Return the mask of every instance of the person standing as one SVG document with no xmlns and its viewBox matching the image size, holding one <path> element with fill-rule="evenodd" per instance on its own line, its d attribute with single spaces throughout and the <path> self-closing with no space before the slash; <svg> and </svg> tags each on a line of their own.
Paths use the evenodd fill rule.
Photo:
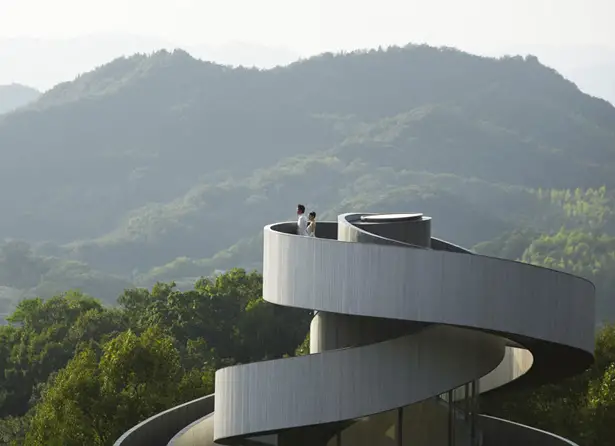
<svg viewBox="0 0 615 446">
<path fill-rule="evenodd" d="M 309 237 L 315 237 L 316 223 L 316 213 L 313 211 L 309 213 L 308 220 L 307 232 Z"/>
<path fill-rule="evenodd" d="M 305 214 L 305 206 L 301 204 L 298 204 L 297 207 L 298 222 L 297 223 L 297 234 L 303 236 L 308 236 L 307 229 L 308 222 L 306 217 Z"/>
</svg>

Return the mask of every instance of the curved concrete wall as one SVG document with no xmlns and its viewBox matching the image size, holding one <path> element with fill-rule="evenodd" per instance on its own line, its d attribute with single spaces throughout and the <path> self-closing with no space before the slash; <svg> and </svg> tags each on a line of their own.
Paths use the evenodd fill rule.
<svg viewBox="0 0 615 446">
<path fill-rule="evenodd" d="M 312 328 L 312 349 L 315 354 L 304 357 L 237 366 L 218 371 L 216 378 L 215 438 L 222 441 L 278 430 L 352 419 L 411 404 L 482 377 L 487 391 L 496 389 L 516 379 L 527 384 L 539 383 L 558 375 L 562 377 L 581 371 L 591 363 L 594 339 L 593 302 L 594 287 L 590 282 L 567 274 L 516 262 L 468 254 L 453 245 L 438 240 L 438 250 L 408 245 L 409 237 L 398 240 L 387 236 L 404 234 L 400 223 L 378 225 L 377 231 L 362 223 L 359 214 L 346 214 L 338 219 L 338 240 L 300 237 L 288 234 L 288 225 L 273 225 L 265 229 L 264 266 L 264 299 L 277 304 L 320 311 Z M 399 322 L 390 328 L 398 336 L 378 343 L 364 323 L 351 323 L 348 318 L 375 318 Z M 551 362 L 555 357 L 561 365 L 554 373 Z M 522 345 L 534 353 L 521 351 L 513 345 Z M 421 383 L 419 390 L 407 383 Z M 398 358 L 415 358 L 411 361 L 402 361 Z"/>
<path fill-rule="evenodd" d="M 480 392 L 493 392 L 506 387 L 539 385 L 582 372 L 593 360 L 594 332 L 594 288 L 592 283 L 569 274 L 512 261 L 477 255 L 445 241 L 431 238 L 429 217 L 404 221 L 394 218 L 378 223 L 364 221 L 361 214 L 342 214 L 336 222 L 318 222 L 315 238 L 297 236 L 295 222 L 267 226 L 264 234 L 263 299 L 276 304 L 316 311 L 311 327 L 311 355 L 227 367 L 216 372 L 215 414 L 181 431 L 170 444 L 228 444 L 327 445 L 333 435 L 370 416 L 425 402 L 450 390 L 453 401 L 463 398 L 462 386 L 478 381 Z M 486 445 L 497 443 L 512 432 L 520 445 L 541 437 L 549 444 L 568 445 L 562 438 L 485 416 L 481 421 Z"/>
<path fill-rule="evenodd" d="M 207 446 L 213 444 L 213 412 L 210 414 L 195 421 L 184 428 L 173 437 L 165 446 L 190 446 L 194 445 Z"/>
<path fill-rule="evenodd" d="M 398 221 L 388 221 L 378 222 L 362 221 L 361 217 L 368 217 L 378 215 L 376 214 L 344 214 L 339 218 L 351 222 L 351 225 L 343 224 L 338 224 L 338 240 L 343 241 L 365 243 L 408 245 L 420 247 L 430 247 L 431 243 L 431 218 L 422 216 L 416 219 L 408 220 L 402 219 Z"/>
<path fill-rule="evenodd" d="M 214 395 L 212 394 L 180 405 L 158 414 L 144 421 L 123 434 L 114 444 L 114 446 L 163 446 L 187 425 L 212 412 L 214 408 Z"/>
<path fill-rule="evenodd" d="M 593 311 L 593 284 L 574 276 L 526 264 L 482 256 L 373 244 L 354 243 L 299 237 L 278 232 L 271 226 L 265 233 L 264 266 L 264 299 L 280 305 L 345 314 L 464 326 L 542 340 L 575 349 L 589 363 L 594 344 Z"/>
<path fill-rule="evenodd" d="M 439 326 L 426 329 L 414 335 L 405 336 L 380 343 L 276 361 L 269 361 L 222 369 L 216 375 L 216 400 L 214 426 L 215 440 L 256 435 L 272 431 L 354 419 L 415 403 L 464 384 L 493 370 L 503 360 L 504 344 L 498 337 L 452 327 Z"/>
</svg>

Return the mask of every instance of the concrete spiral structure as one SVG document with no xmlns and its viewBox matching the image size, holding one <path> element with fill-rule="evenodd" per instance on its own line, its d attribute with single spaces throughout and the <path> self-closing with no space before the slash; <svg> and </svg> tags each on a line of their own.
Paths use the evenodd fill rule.
<svg viewBox="0 0 615 446">
<path fill-rule="evenodd" d="M 573 444 L 552 434 L 479 414 L 478 394 L 514 387 L 536 386 L 583 372 L 593 361 L 594 331 L 594 286 L 588 281 L 568 274 L 512 261 L 476 255 L 460 247 L 431 237 L 430 218 L 419 214 L 343 214 L 334 222 L 318 222 L 316 238 L 297 236 L 294 222 L 267 226 L 264 233 L 263 298 L 275 304 L 316 311 L 311 326 L 310 355 L 227 367 L 216 372 L 216 394 L 148 420 L 125 434 L 116 445 L 165 444 L 178 446 L 217 444 L 298 446 L 505 445 L 560 445 Z M 178 413 L 186 414 L 193 403 L 202 407 L 181 418 Z M 157 433 L 144 441 L 146 431 Z"/>
</svg>

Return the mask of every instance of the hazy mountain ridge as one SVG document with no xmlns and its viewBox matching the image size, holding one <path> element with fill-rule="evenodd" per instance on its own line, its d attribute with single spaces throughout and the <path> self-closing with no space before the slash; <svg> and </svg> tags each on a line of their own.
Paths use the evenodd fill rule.
<svg viewBox="0 0 615 446">
<path fill-rule="evenodd" d="M 236 66 L 246 66 L 271 67 L 290 63 L 300 58 L 300 54 L 283 47 L 273 47 L 243 42 L 230 42 L 220 45 L 197 44 L 186 46 L 170 40 L 154 37 L 129 34 L 93 34 L 63 39 L 45 39 L 24 37 L 7 39 L 0 38 L 0 84 L 9 82 L 16 79 L 45 91 L 60 83 L 70 81 L 80 74 L 91 72 L 95 67 L 104 65 L 114 58 L 124 56 L 129 57 L 135 53 L 149 54 L 164 49 L 168 51 L 182 47 L 196 58 Z M 12 63 L 19 58 L 19 64 Z M 58 64 L 58 59 L 64 63 Z"/>
<path fill-rule="evenodd" d="M 615 107 L 584 94 L 572 83 L 533 57 L 488 58 L 470 55 L 453 49 L 410 46 L 337 55 L 327 54 L 269 70 L 234 68 L 200 61 L 181 50 L 121 58 L 48 91 L 34 105 L 0 119 L 0 190 L 0 204 L 6 212 L 0 223 L 1 237 L 27 240 L 33 244 L 33 256 L 74 261 L 70 283 L 100 283 L 101 277 L 147 285 L 157 279 L 181 279 L 235 266 L 256 266 L 260 261 L 259 231 L 265 223 L 292 218 L 294 205 L 303 201 L 323 219 L 347 210 L 420 210 L 434 217 L 436 235 L 470 246 L 527 224 L 539 231 L 555 231 L 566 217 L 560 205 L 551 205 L 547 222 L 540 215 L 546 205 L 536 197 L 536 189 L 615 188 Z M 43 279 L 33 289 L 45 289 Z"/>
<path fill-rule="evenodd" d="M 16 84 L 9 85 L 0 85 L 0 114 L 6 113 L 27 105 L 37 100 L 41 94 L 38 90 L 24 85 Z"/>
</svg>

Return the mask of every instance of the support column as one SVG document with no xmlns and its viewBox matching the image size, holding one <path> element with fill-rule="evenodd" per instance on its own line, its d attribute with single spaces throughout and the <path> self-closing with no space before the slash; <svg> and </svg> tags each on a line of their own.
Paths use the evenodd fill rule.
<svg viewBox="0 0 615 446">
<path fill-rule="evenodd" d="M 449 435 L 448 438 L 448 446 L 454 446 L 455 442 L 455 416 L 453 403 L 454 399 L 453 391 L 449 391 L 447 394 L 448 400 L 449 415 L 448 420 L 448 425 L 449 423 L 448 430 Z"/>
<path fill-rule="evenodd" d="M 479 384 L 478 380 L 476 380 L 471 382 L 471 403 L 470 436 L 471 441 L 470 442 L 471 446 L 477 446 L 478 444 L 477 426 L 478 420 L 478 410 Z"/>
<path fill-rule="evenodd" d="M 471 384 L 467 383 L 464 386 L 464 419 L 466 423 L 470 423 L 470 402 L 471 404 L 470 397 L 471 399 L 470 390 L 470 385 Z"/>
<path fill-rule="evenodd" d="M 399 446 L 403 446 L 403 407 L 400 407 L 397 412 L 396 433 L 396 445 Z"/>
</svg>

